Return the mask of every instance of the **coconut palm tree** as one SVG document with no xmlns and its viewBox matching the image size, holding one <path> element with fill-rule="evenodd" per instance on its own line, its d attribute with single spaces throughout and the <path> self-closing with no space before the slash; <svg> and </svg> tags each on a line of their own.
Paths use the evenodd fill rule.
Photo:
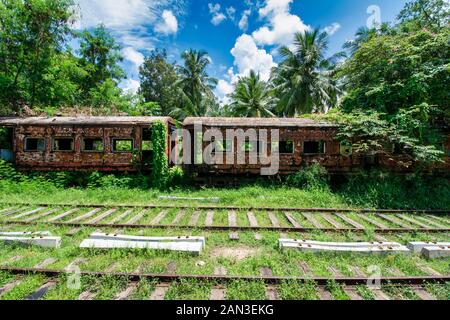
<svg viewBox="0 0 450 320">
<path fill-rule="evenodd" d="M 235 115 L 245 117 L 272 117 L 276 116 L 272 113 L 274 106 L 274 99 L 271 95 L 266 83 L 260 79 L 260 75 L 255 73 L 252 69 L 248 77 L 240 77 L 235 87 L 235 91 L 230 96 L 232 101 L 231 106 Z"/>
<path fill-rule="evenodd" d="M 296 33 L 292 49 L 285 46 L 280 48 L 279 52 L 283 59 L 279 66 L 274 69 L 272 75 L 272 82 L 276 95 L 279 99 L 278 104 L 278 111 L 286 116 L 295 116 L 302 114 L 316 112 L 325 112 L 336 105 L 339 90 L 332 78 L 333 74 L 333 69 L 336 64 L 337 58 L 345 56 L 342 52 L 328 59 L 323 58 L 328 46 L 327 33 L 316 30 Z"/>
<path fill-rule="evenodd" d="M 213 91 L 217 84 L 217 80 L 209 76 L 206 71 L 207 66 L 211 63 L 211 61 L 206 51 L 198 51 L 190 49 L 181 55 L 184 61 L 184 65 L 176 67 L 179 79 L 175 85 L 181 90 L 182 96 L 181 107 L 175 109 L 172 113 L 174 115 L 181 119 L 187 116 L 203 116 L 207 114 L 210 103 L 215 99 Z"/>
</svg>

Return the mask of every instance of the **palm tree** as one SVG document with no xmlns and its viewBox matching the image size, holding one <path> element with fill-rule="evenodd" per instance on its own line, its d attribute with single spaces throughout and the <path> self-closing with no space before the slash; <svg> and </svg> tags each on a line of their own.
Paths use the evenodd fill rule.
<svg viewBox="0 0 450 320">
<path fill-rule="evenodd" d="M 209 106 L 215 99 L 213 91 L 217 84 L 217 80 L 209 76 L 206 71 L 207 66 L 209 65 L 211 61 L 206 51 L 198 51 L 190 49 L 182 54 L 184 65 L 177 67 L 177 72 L 179 76 L 179 79 L 176 84 L 181 90 L 182 96 L 182 108 L 177 108 L 171 113 L 181 119 L 187 116 L 204 116 L 208 111 Z"/>
<path fill-rule="evenodd" d="M 269 91 L 265 82 L 260 79 L 260 75 L 255 73 L 252 69 L 248 77 L 243 77 L 239 79 L 235 87 L 235 91 L 230 95 L 232 102 L 231 106 L 235 114 L 235 115 L 245 117 L 272 117 L 276 116 L 272 112 L 274 105 L 274 100 Z"/>
<path fill-rule="evenodd" d="M 339 53 L 328 59 L 324 58 L 324 54 L 328 47 L 327 34 L 316 29 L 311 31 L 301 32 L 295 34 L 294 46 L 293 50 L 285 46 L 280 49 L 280 54 L 284 60 L 273 70 L 272 81 L 276 95 L 279 99 L 278 106 L 278 111 L 286 116 L 295 116 L 302 114 L 316 112 L 325 112 L 332 108 L 337 102 L 338 94 L 339 90 L 332 78 L 333 74 L 333 69 L 336 64 L 337 59 L 344 56 L 344 53 Z"/>
</svg>

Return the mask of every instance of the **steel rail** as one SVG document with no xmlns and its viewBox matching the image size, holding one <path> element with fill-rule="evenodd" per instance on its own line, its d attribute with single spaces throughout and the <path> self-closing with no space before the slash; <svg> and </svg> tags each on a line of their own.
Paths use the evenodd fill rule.
<svg viewBox="0 0 450 320">
<path fill-rule="evenodd" d="M 0 225 L 19 225 L 32 226 L 39 225 L 62 226 L 84 228 L 84 227 L 101 228 L 128 229 L 173 229 L 196 230 L 219 231 L 266 231 L 289 232 L 299 232 L 304 233 L 318 231 L 327 232 L 346 233 L 350 232 L 357 233 L 363 233 L 370 231 L 379 234 L 404 233 L 450 233 L 450 228 L 438 228 L 434 229 L 418 228 L 400 228 L 378 229 L 336 228 L 315 228 L 293 227 L 250 226 L 198 226 L 182 225 L 162 224 L 158 225 L 138 224 L 109 224 L 93 223 L 95 224 L 81 223 L 55 222 L 35 222 L 0 220 Z"/>
<path fill-rule="evenodd" d="M 126 205 L 104 204 L 51 204 L 29 203 L 20 203 L 0 202 L 0 204 L 8 206 L 9 205 L 24 205 L 37 206 L 46 208 L 51 207 L 64 207 L 87 208 L 122 208 L 165 209 L 185 209 L 208 210 L 223 210 L 246 211 L 263 211 L 276 212 L 280 211 L 291 212 L 329 213 L 341 212 L 344 213 L 382 213 L 391 214 L 410 213 L 425 214 L 446 215 L 450 215 L 450 210 L 430 210 L 408 209 L 401 210 L 381 209 L 346 208 L 304 208 L 282 207 L 275 207 L 233 206 L 214 206 L 192 205 L 156 205 L 152 204 L 146 205 Z"/>
<path fill-rule="evenodd" d="M 283 276 L 245 276 L 201 275 L 185 275 L 163 274 L 137 273 L 118 273 L 83 271 L 76 273 L 81 276 L 102 277 L 107 276 L 127 278 L 130 281 L 138 281 L 142 279 L 156 280 L 165 283 L 183 280 L 194 280 L 227 283 L 238 280 L 249 281 L 262 281 L 267 284 L 280 284 L 286 281 L 297 281 L 303 283 L 313 281 L 319 286 L 326 285 L 333 280 L 337 283 L 351 286 L 358 285 L 366 285 L 372 280 L 364 277 L 337 277 L 333 278 L 319 277 L 305 277 Z M 396 277 L 384 277 L 380 278 L 380 283 L 388 285 L 419 285 L 429 283 L 446 283 L 450 281 L 450 276 L 444 276 Z M 28 268 L 0 267 L 0 271 L 7 272 L 17 275 L 41 274 L 51 278 L 71 273 L 65 270 L 50 269 Z"/>
</svg>

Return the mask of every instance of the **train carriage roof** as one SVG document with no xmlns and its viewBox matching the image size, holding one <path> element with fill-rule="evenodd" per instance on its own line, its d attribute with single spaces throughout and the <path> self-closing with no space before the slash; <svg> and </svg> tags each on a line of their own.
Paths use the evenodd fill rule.
<svg viewBox="0 0 450 320">
<path fill-rule="evenodd" d="M 102 125 L 150 125 L 156 121 L 160 121 L 164 123 L 174 123 L 173 119 L 169 117 L 134 117 L 122 116 L 100 117 L 93 117 L 85 116 L 83 117 L 28 117 L 24 118 L 16 117 L 12 117 L 0 118 L 0 126 L 9 126 L 32 125 L 85 125 L 89 126 Z"/>
<path fill-rule="evenodd" d="M 307 127 L 314 128 L 335 128 L 339 125 L 330 123 L 316 121 L 311 119 L 297 118 L 229 118 L 219 117 L 215 118 L 211 117 L 204 117 L 198 118 L 190 117 L 185 119 L 183 126 L 192 126 L 197 123 L 205 126 L 218 127 L 294 127 L 303 128 Z"/>
</svg>

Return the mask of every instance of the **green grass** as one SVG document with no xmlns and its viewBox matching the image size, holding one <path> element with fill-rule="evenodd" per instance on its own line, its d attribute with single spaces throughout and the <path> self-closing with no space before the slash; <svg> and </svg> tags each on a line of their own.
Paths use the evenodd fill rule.
<svg viewBox="0 0 450 320">
<path fill-rule="evenodd" d="M 158 190 L 129 189 L 116 187 L 96 189 L 79 189 L 73 188 L 67 189 L 57 188 L 50 184 L 43 185 L 32 182 L 11 182 L 4 180 L 0 182 L 0 202 L 33 204 L 42 203 L 65 204 L 121 204 L 144 205 L 152 203 L 169 204 L 174 204 L 174 201 L 162 201 L 157 198 L 163 195 L 167 195 L 183 197 L 203 198 L 220 197 L 220 205 L 253 206 L 286 207 L 330 207 L 343 208 L 349 206 L 342 197 L 329 191 L 317 190 L 302 190 L 293 188 L 279 187 L 252 186 L 233 189 L 224 188 L 220 189 L 213 188 L 203 189 L 191 189 L 177 190 L 170 192 L 162 192 Z M 196 205 L 200 204 L 214 205 L 214 203 L 191 201 L 181 201 L 175 203 Z"/>
<path fill-rule="evenodd" d="M 305 261 L 316 276 L 331 277 L 329 267 L 334 267 L 346 276 L 352 276 L 348 266 L 358 266 L 364 273 L 372 266 L 378 266 L 383 275 L 392 275 L 392 269 L 396 269 L 406 275 L 415 276 L 424 274 L 417 265 L 428 266 L 443 274 L 450 274 L 449 259 L 428 261 L 418 256 L 369 256 L 346 254 L 311 254 L 294 251 L 280 251 L 278 247 L 279 232 L 259 231 L 263 240 L 255 240 L 255 232 L 239 232 L 240 240 L 236 242 L 230 241 L 228 232 L 208 231 L 197 229 L 126 229 L 117 231 L 125 234 L 155 236 L 205 236 L 207 245 L 200 256 L 170 252 L 159 252 L 148 250 L 83 250 L 77 247 L 95 228 L 84 228 L 72 237 L 64 236 L 72 227 L 49 226 L 44 223 L 32 226 L 8 225 L 8 231 L 35 231 L 50 230 L 53 234 L 63 237 L 62 247 L 56 250 L 36 247 L 15 246 L 0 244 L 0 259 L 2 265 L 30 268 L 50 257 L 57 260 L 50 268 L 61 269 L 77 259 L 83 259 L 79 266 L 84 271 L 104 271 L 112 266 L 116 272 L 134 272 L 138 270 L 148 273 L 163 274 L 170 263 L 175 263 L 177 274 L 212 275 L 217 267 L 225 267 L 229 275 L 258 276 L 262 267 L 269 267 L 275 276 L 304 276 L 298 264 Z M 302 190 L 293 188 L 256 185 L 232 189 L 191 189 L 162 192 L 155 190 L 132 189 L 115 187 L 96 189 L 65 189 L 54 187 L 51 183 L 21 182 L 15 183 L 2 180 L 0 184 L 0 207 L 5 207 L 1 203 L 19 203 L 35 205 L 40 203 L 59 204 L 98 204 L 115 205 L 181 204 L 192 206 L 181 220 L 181 224 L 186 225 L 199 205 L 217 205 L 214 203 L 191 201 L 161 201 L 157 198 L 161 195 L 189 197 L 220 197 L 219 205 L 284 207 L 313 207 L 340 208 L 375 207 L 376 201 L 367 201 L 364 205 L 345 194 L 328 190 Z M 81 277 L 81 288 L 74 290 L 67 289 L 67 277 L 62 276 L 55 287 L 46 294 L 45 299 L 76 299 L 83 291 L 92 291 L 97 299 L 111 299 L 127 287 L 126 278 L 105 277 L 101 278 Z M 208 299 L 214 283 L 195 281 L 180 281 L 169 286 L 166 299 Z M 233 281 L 225 286 L 227 299 L 265 299 L 265 285 L 259 281 Z M 369 230 L 360 234 L 351 233 L 341 234 L 318 231 L 306 233 L 290 233 L 288 237 L 324 241 L 375 241 L 374 232 Z M 312 282 L 300 283 L 288 280 L 279 286 L 280 297 L 286 300 L 317 299 L 316 285 Z M 23 299 L 47 281 L 41 276 L 23 276 L 22 284 L 0 298 L 5 299 Z M 410 233 L 398 235 L 385 235 L 388 240 L 402 242 L 413 241 L 450 241 L 449 234 Z M 157 282 L 142 279 L 131 299 L 148 299 Z M 387 286 L 384 290 L 397 299 L 418 299 L 414 292 L 406 288 Z M 430 285 L 426 288 L 439 299 L 450 300 L 450 286 L 446 285 Z M 327 287 L 334 299 L 345 300 L 349 298 L 340 285 L 330 281 Z M 214 225 L 228 225 L 228 210 L 217 210 L 214 216 Z M 254 212 L 259 226 L 270 226 L 271 222 L 266 212 Z M 161 223 L 171 224 L 180 211 L 169 208 Z M 148 212 L 138 223 L 149 223 L 159 214 L 160 208 Z M 358 286 L 357 291 L 364 299 L 373 300 L 373 294 L 365 286 Z M 300 224 L 309 227 L 313 226 L 301 213 L 291 213 Z M 238 225 L 249 225 L 246 212 L 236 212 Z M 14 280 L 15 276 L 4 272 L 0 274 L 0 286 Z M 283 226 L 291 226 L 282 212 L 273 212 Z M 85 208 L 63 220 L 68 221 L 85 213 L 89 210 Z M 242 250 L 252 251 L 248 257 L 239 260 L 238 253 Z M 391 227 L 395 225 L 370 214 L 371 218 Z M 204 225 L 207 212 L 203 210 L 198 221 L 199 225 Z M 104 221 L 110 221 L 126 210 L 120 209 Z M 45 219 L 61 214 L 68 208 L 60 207 L 58 211 Z M 351 218 L 364 225 L 369 225 L 355 215 L 350 214 Z M 104 227 L 103 232 L 113 233 L 116 229 Z M 323 218 L 316 217 L 325 227 L 329 225 Z M 125 222 L 131 219 L 131 214 L 120 222 Z M 349 225 L 335 216 L 343 226 Z M 18 256 L 22 259 L 11 262 L 12 258 Z M 435 205 L 445 205 L 444 200 Z M 136 208 L 133 214 L 139 213 L 140 209 Z M 376 193 L 372 188 L 367 194 Z M 228 255 L 221 255 L 227 249 Z"/>
<path fill-rule="evenodd" d="M 147 250 L 85 250 L 78 248 L 79 242 L 96 229 L 86 228 L 72 237 L 65 237 L 61 248 L 57 250 L 34 247 L 13 246 L 0 244 L 0 261 L 10 261 L 13 257 L 22 256 L 19 260 L 7 263 L 9 266 L 29 268 L 50 257 L 58 261 L 49 267 L 62 269 L 76 259 L 82 258 L 83 262 L 78 266 L 84 271 L 95 271 L 102 272 L 114 264 L 116 272 L 134 272 L 138 269 L 146 273 L 163 274 L 170 263 L 175 262 L 177 274 L 211 275 L 217 267 L 225 267 L 230 275 L 258 276 L 262 267 L 269 267 L 276 276 L 303 276 L 299 262 L 306 262 L 316 276 L 330 277 L 329 267 L 334 267 L 344 275 L 352 276 L 348 266 L 356 266 L 366 273 L 370 266 L 378 266 L 383 275 L 390 275 L 393 267 L 408 276 L 424 275 L 417 265 L 428 266 L 443 274 L 450 274 L 450 265 L 447 258 L 429 261 L 417 256 L 390 255 L 384 256 L 370 256 L 347 254 L 314 254 L 295 251 L 279 251 L 277 244 L 279 233 L 267 231 L 261 233 L 263 240 L 255 240 L 254 232 L 240 232 L 240 241 L 236 242 L 230 241 L 226 232 L 202 232 L 198 230 L 157 229 L 145 230 L 141 233 L 137 230 L 123 230 L 127 234 L 141 234 L 150 236 L 173 235 L 205 235 L 207 246 L 201 256 L 195 256 L 173 252 L 162 252 Z M 95 299 L 111 299 L 126 287 L 127 279 L 114 277 L 94 278 L 82 277 L 82 289 L 73 291 L 66 288 L 66 279 L 62 277 L 56 287 L 46 295 L 45 299 L 76 299 L 81 292 L 88 290 L 96 294 Z M 170 286 L 166 299 L 208 299 L 213 284 L 190 281 L 182 281 Z M 226 285 L 227 299 L 265 299 L 265 285 L 257 281 L 236 281 Z M 280 284 L 280 295 L 282 299 L 317 299 L 314 283 L 301 284 L 291 281 Z M 39 276 L 25 276 L 22 284 L 1 298 L 6 299 L 22 299 L 44 283 L 45 279 Z M 333 241 L 343 241 L 355 238 L 353 234 L 331 234 L 320 232 L 302 234 L 300 238 Z M 145 299 L 149 297 L 155 285 L 152 281 L 142 280 L 131 299 Z M 216 253 L 221 249 L 238 250 L 243 248 L 253 250 L 253 254 L 244 259 L 237 259 L 235 255 L 221 256 Z M 405 289 L 390 288 L 388 292 L 398 299 L 416 299 L 415 294 Z M 348 299 L 341 286 L 331 281 L 328 287 L 335 300 Z M 448 287 L 432 286 L 430 291 L 440 299 L 449 300 L 449 291 Z M 71 228 L 63 227 L 52 227 L 51 231 L 56 235 L 63 236 Z M 0 274 L 0 285 L 10 282 L 15 277 L 4 272 Z M 360 287 L 357 292 L 366 299 L 373 299 L 371 293 L 364 287 Z M 430 235 L 419 234 L 406 236 L 404 241 L 425 238 Z M 28 231 L 46 230 L 45 225 L 25 227 Z M 432 237 L 443 241 L 449 241 L 448 235 L 442 234 Z M 23 226 L 12 226 L 11 231 L 25 230 Z M 367 240 L 373 240 L 369 234 L 362 236 Z M 391 240 L 395 237 L 387 235 L 387 239 Z M 105 232 L 112 232 L 112 229 L 106 229 Z M 292 237 L 300 236 L 292 233 Z M 201 260 L 205 265 L 198 264 Z"/>
</svg>

